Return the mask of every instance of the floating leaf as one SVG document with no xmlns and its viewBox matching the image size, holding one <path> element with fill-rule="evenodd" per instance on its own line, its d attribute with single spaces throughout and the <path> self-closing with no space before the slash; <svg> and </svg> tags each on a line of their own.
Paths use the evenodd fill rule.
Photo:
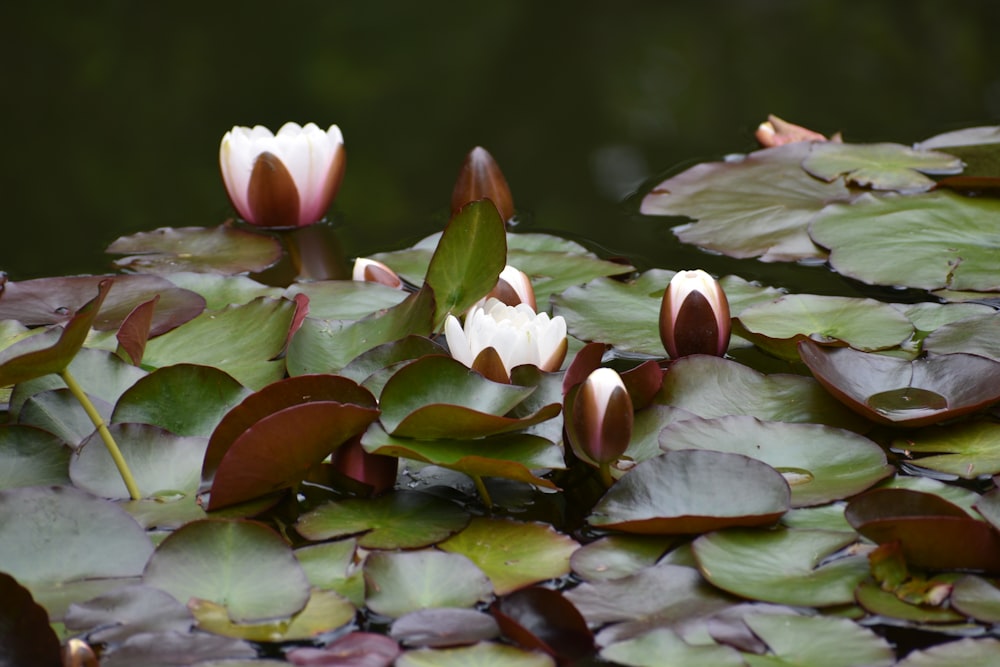
<svg viewBox="0 0 1000 667">
<path fill-rule="evenodd" d="M 175 665 L 193 661 L 201 667 L 214 667 L 213 660 L 220 660 L 214 666 L 219 667 L 220 663 L 226 667 L 239 667 L 239 662 L 233 664 L 230 659 L 255 659 L 258 654 L 254 647 L 245 641 L 203 633 L 153 632 L 141 634 L 131 637 L 113 651 L 101 658 L 101 667 L 136 667 L 146 665 Z M 261 663 L 254 662 L 254 667 Z"/>
<path fill-rule="evenodd" d="M 963 614 L 985 623 L 1000 623 L 1000 590 L 995 585 L 980 577 L 973 575 L 965 575 L 955 582 L 949 599 L 951 607 Z"/>
<path fill-rule="evenodd" d="M 422 336 L 409 335 L 397 340 L 382 344 L 367 351 L 353 360 L 339 372 L 339 375 L 352 379 L 359 383 L 365 382 L 368 378 L 377 372 L 399 363 L 413 360 L 430 355 L 441 355 L 446 353 L 445 349 L 430 339 Z"/>
<path fill-rule="evenodd" d="M 472 646 L 442 649 L 420 649 L 406 652 L 395 661 L 395 667 L 468 667 L 484 665 L 491 667 L 555 667 L 555 661 L 546 654 L 532 651 L 526 651 L 512 646 L 488 642 L 481 642 Z"/>
<path fill-rule="evenodd" d="M 69 483 L 68 471 L 71 451 L 60 438 L 40 428 L 24 425 L 0 424 L 0 451 L 4 452 L 0 460 L 0 489 L 41 485 L 60 485 Z"/>
<path fill-rule="evenodd" d="M 364 603 L 364 584 L 360 569 L 360 557 L 357 551 L 357 541 L 352 538 L 298 548 L 294 552 L 313 587 L 336 592 L 360 608 Z"/>
<path fill-rule="evenodd" d="M 697 533 L 729 526 L 753 526 L 771 524 L 789 508 L 789 487 L 782 475 L 766 464 L 742 455 L 711 451 L 688 450 L 668 452 L 639 464 L 617 482 L 598 502 L 587 521 L 593 526 L 647 534 Z"/>
<path fill-rule="evenodd" d="M 308 647 L 293 649 L 286 654 L 288 661 L 296 665 L 324 665 L 338 667 L 389 667 L 401 652 L 395 641 L 383 635 L 367 632 L 352 632 L 335 640 L 320 648 Z"/>
<path fill-rule="evenodd" d="M 309 311 L 310 317 L 329 320 L 359 320 L 380 311 L 397 305 L 408 296 L 408 292 L 376 283 L 348 280 L 326 280 L 320 281 L 294 283 L 285 292 L 286 298 L 291 298 L 298 294 L 304 294 L 309 297 Z"/>
<path fill-rule="evenodd" d="M 936 182 L 923 174 L 943 175 L 960 173 L 964 167 L 962 161 L 956 157 L 942 153 L 915 149 L 894 143 L 854 144 L 829 142 L 814 144 L 802 163 L 802 168 L 816 177 L 829 182 L 843 175 L 849 183 L 862 187 L 911 194 L 927 191 L 933 187 Z"/>
<path fill-rule="evenodd" d="M 966 353 L 980 356 L 1000 362 L 1000 317 L 994 311 L 987 315 L 965 319 L 940 327 L 927 336 L 924 342 L 924 350 L 929 353 L 936 354 Z"/>
<path fill-rule="evenodd" d="M 681 241 L 738 258 L 759 257 L 764 261 L 788 261 L 825 257 L 825 252 L 810 240 L 806 229 L 810 221 L 828 202 L 850 199 L 851 193 L 840 181 L 826 183 L 807 174 L 800 166 L 812 146 L 807 141 L 753 152 L 739 160 L 699 164 L 657 185 L 643 199 L 639 212 L 648 215 L 678 215 L 696 219 L 696 223 L 675 227 L 674 232 Z"/>
<path fill-rule="evenodd" d="M 476 517 L 463 530 L 437 546 L 444 551 L 465 555 L 477 565 L 490 579 L 497 595 L 506 595 L 515 590 L 549 579 L 555 579 L 568 574 L 571 554 L 580 546 L 575 540 L 558 532 L 547 524 L 522 522 L 505 519 Z"/>
<path fill-rule="evenodd" d="M 783 614 L 747 614 L 742 618 L 745 624 L 770 647 L 770 653 L 758 661 L 757 656 L 751 655 L 745 656 L 752 667 L 774 665 L 808 665 L 812 667 L 887 667 L 895 664 L 895 654 L 891 645 L 873 632 L 847 619 L 826 617 Z M 777 660 L 771 659 L 772 653 Z"/>
<path fill-rule="evenodd" d="M 574 661 L 590 655 L 594 649 L 594 640 L 585 620 L 572 604 L 558 591 L 540 587 L 533 587 L 517 591 L 494 602 L 490 609 L 505 636 L 525 648 L 541 650 L 563 661 Z"/>
<path fill-rule="evenodd" d="M 1000 640 L 989 637 L 977 639 L 967 638 L 942 644 L 923 650 L 916 650 L 908 654 L 906 658 L 897 663 L 895 667 L 953 667 L 961 665 L 989 664 L 1000 659 Z"/>
<path fill-rule="evenodd" d="M 395 618 L 417 610 L 436 607 L 470 607 L 489 598 L 493 589 L 486 576 L 466 556 L 429 550 L 409 552 L 377 552 L 369 555 L 363 567 L 368 588 L 366 602 L 369 608 L 378 613 Z"/>
<path fill-rule="evenodd" d="M 290 620 L 286 619 L 254 623 L 235 623 L 230 619 L 228 610 L 224 605 L 202 599 L 193 600 L 188 604 L 200 629 L 220 635 L 260 642 L 280 642 L 310 639 L 323 633 L 335 630 L 354 620 L 357 610 L 350 602 L 331 591 L 313 590 L 305 607 Z"/>
<path fill-rule="evenodd" d="M 105 251 L 110 254 L 131 255 L 114 261 L 116 266 L 137 273 L 168 274 L 178 271 L 191 271 L 217 273 L 228 275 L 262 271 L 278 261 L 282 253 L 280 243 L 272 236 L 224 225 L 211 228 L 194 227 L 162 228 L 118 238 Z"/>
<path fill-rule="evenodd" d="M 436 608 L 416 611 L 402 616 L 393 623 L 389 635 L 405 646 L 428 647 L 445 647 L 472 644 L 498 637 L 500 633 L 499 627 L 493 617 L 481 612 L 469 609 Z"/>
<path fill-rule="evenodd" d="M 921 468 L 951 474 L 968 479 L 1000 473 L 1000 425 L 991 421 L 977 421 L 949 425 L 945 427 L 930 427 L 908 435 L 906 439 L 892 441 L 892 448 L 904 452 L 907 457 L 913 454 L 937 454 L 911 459 L 908 464 Z"/>
<path fill-rule="evenodd" d="M 261 524 L 247 521 L 210 519 L 190 523 L 174 532 L 161 543 L 146 565 L 143 579 L 145 584 L 163 589 L 185 604 L 192 599 L 208 600 L 225 606 L 231 619 L 237 622 L 252 622 L 291 616 L 303 609 L 309 597 L 309 587 L 305 574 L 286 542 L 275 532 Z"/>
<path fill-rule="evenodd" d="M 603 581 L 617 579 L 634 574 L 646 567 L 653 565 L 677 542 L 677 538 L 658 536 L 634 535 L 606 535 L 573 551 L 570 561 L 573 572 L 585 581 Z"/>
<path fill-rule="evenodd" d="M 1000 371 L 1000 362 L 968 354 L 951 354 L 910 361 L 846 348 L 825 348 L 805 339 L 798 344 L 801 358 L 819 382 L 834 396 L 856 412 L 878 423 L 900 426 L 921 426 L 972 413 L 1000 400 L 1000 387 L 993 380 Z"/>
<path fill-rule="evenodd" d="M 810 530 L 781 529 L 770 531 L 758 531 L 747 529 L 732 529 L 703 535 L 693 542 L 693 550 L 703 575 L 715 586 L 740 596 L 761 601 L 798 606 L 823 607 L 853 603 L 855 587 L 870 574 L 868 560 L 863 556 L 847 556 L 831 559 L 832 554 L 856 541 L 857 536 L 851 533 Z"/>
<path fill-rule="evenodd" d="M 603 648 L 600 653 L 601 657 L 616 664 L 638 667 L 660 667 L 671 664 L 682 665 L 686 667 L 742 667 L 746 664 L 738 651 L 731 647 L 711 644 L 705 645 L 690 645 L 673 631 L 667 628 L 658 628 L 634 638 L 611 644 Z"/>
<path fill-rule="evenodd" d="M 398 491 L 372 499 L 348 499 L 324 504 L 301 516 L 295 526 L 300 534 L 313 541 L 356 535 L 358 545 L 367 549 L 411 549 L 435 544 L 464 528 L 469 521 L 469 515 L 455 503 L 419 492 Z"/>
<path fill-rule="evenodd" d="M 818 505 L 858 494 L 895 471 L 887 462 L 883 450 L 875 443 L 850 431 L 814 424 L 796 424 L 760 421 L 752 417 L 731 416 L 708 420 L 690 419 L 667 425 L 660 433 L 661 448 L 667 451 L 692 449 L 711 450 L 739 454 L 760 460 L 784 474 L 791 488 L 791 504 L 795 507 Z"/>
<path fill-rule="evenodd" d="M 194 618 L 185 605 L 166 592 L 154 587 L 138 584 L 119 588 L 84 602 L 71 605 L 63 619 L 67 629 L 79 632 L 86 632 L 90 642 L 118 644 L 135 634 L 149 632 L 173 632 L 188 633 L 194 624 Z"/>
<path fill-rule="evenodd" d="M 949 623 L 958 623 L 966 620 L 963 615 L 948 607 L 912 604 L 902 600 L 893 593 L 881 589 L 877 583 L 870 581 L 866 581 L 861 583 L 856 591 L 856 600 L 867 612 L 889 618 L 924 624 Z"/>
<path fill-rule="evenodd" d="M 869 284 L 902 285 L 915 288 L 990 291 L 1000 290 L 1000 278 L 995 269 L 995 258 L 1000 248 L 1000 238 L 994 233 L 1000 221 L 1000 201 L 990 198 L 970 198 L 944 191 L 935 191 L 924 195 L 889 198 L 863 197 L 849 205 L 832 205 L 819 214 L 810 226 L 810 234 L 817 243 L 830 249 L 830 263 L 837 272 Z"/>
</svg>

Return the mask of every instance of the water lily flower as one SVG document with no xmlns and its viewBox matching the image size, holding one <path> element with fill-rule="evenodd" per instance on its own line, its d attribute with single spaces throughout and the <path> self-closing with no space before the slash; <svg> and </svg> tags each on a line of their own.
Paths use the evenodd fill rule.
<svg viewBox="0 0 1000 667">
<path fill-rule="evenodd" d="M 482 306 L 490 298 L 495 298 L 510 306 L 515 306 L 521 303 L 528 305 L 533 310 L 537 311 L 537 306 L 533 288 L 527 274 L 512 266 L 506 265 L 499 275 L 497 284 L 489 294 L 473 306 Z"/>
<path fill-rule="evenodd" d="M 828 141 L 827 137 L 819 133 L 804 127 L 790 123 L 772 114 L 770 114 L 767 121 L 760 124 L 755 133 L 755 137 L 760 145 L 765 148 L 773 147 L 803 141 Z M 839 133 L 828 140 L 836 142 L 841 142 Z"/>
<path fill-rule="evenodd" d="M 557 370 L 564 360 L 567 348 L 566 321 L 560 316 L 550 318 L 547 313 L 537 313 L 525 303 L 510 307 L 497 299 L 490 297 L 483 306 L 475 306 L 467 313 L 463 327 L 455 316 L 449 315 L 445 323 L 445 336 L 453 358 L 496 381 L 509 381 L 511 369 L 528 363 L 548 372 Z"/>
<path fill-rule="evenodd" d="M 357 257 L 353 266 L 352 277 L 353 281 L 378 283 L 396 289 L 403 289 L 403 283 L 401 279 L 392 269 L 382 262 L 362 257 Z"/>
<path fill-rule="evenodd" d="M 593 461 L 603 466 L 619 458 L 626 450 L 631 439 L 634 418 L 632 401 L 620 375 L 611 368 L 602 367 L 593 371 L 581 385 L 575 397 L 573 411 L 573 427 L 574 445 Z"/>
<path fill-rule="evenodd" d="M 468 203 L 486 198 L 494 204 L 504 222 L 514 216 L 514 207 L 511 191 L 503 174 L 493 157 L 486 149 L 477 146 L 469 152 L 461 168 L 452 193 L 451 206 L 452 216 Z"/>
<path fill-rule="evenodd" d="M 229 198 L 239 214 L 247 222 L 257 226 L 277 228 L 299 227 L 315 223 L 323 217 L 336 194 L 343 176 L 346 160 L 341 131 L 333 124 L 325 132 L 312 122 L 302 126 L 292 122 L 284 124 L 275 135 L 264 126 L 246 127 L 236 126 L 224 135 L 220 147 L 220 167 Z"/>
<path fill-rule="evenodd" d="M 727 298 L 718 281 L 703 270 L 679 271 L 674 275 L 665 291 L 660 310 L 659 329 L 661 340 L 669 355 L 674 359 L 691 354 L 703 354 L 722 356 L 727 352 L 731 331 L 730 311 Z"/>
</svg>

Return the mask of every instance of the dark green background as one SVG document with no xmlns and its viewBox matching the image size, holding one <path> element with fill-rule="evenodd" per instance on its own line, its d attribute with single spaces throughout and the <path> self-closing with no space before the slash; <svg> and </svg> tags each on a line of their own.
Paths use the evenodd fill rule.
<svg viewBox="0 0 1000 667">
<path fill-rule="evenodd" d="M 321 2 L 158 2 L 136 0 L 98 3 L 21 3 L 1 10 L 5 132 L 0 267 L 14 279 L 107 270 L 104 248 L 117 236 L 162 226 L 215 225 L 231 214 L 216 167 L 218 142 L 232 124 L 277 126 L 287 120 L 341 125 L 349 154 L 345 181 L 334 207 L 346 253 L 355 254 L 400 247 L 440 228 L 445 219 L 451 188 L 465 153 L 476 144 L 487 147 L 501 164 L 528 226 L 586 238 L 645 263 L 676 268 L 692 259 L 678 250 L 663 222 L 637 219 L 620 200 L 643 180 L 697 161 L 753 148 L 752 131 L 771 112 L 829 134 L 840 129 L 848 140 L 912 142 L 945 130 L 1000 122 L 1000 3 L 990 0 L 910 0 L 851 3 L 838 0 L 669 1 Z"/>
</svg>

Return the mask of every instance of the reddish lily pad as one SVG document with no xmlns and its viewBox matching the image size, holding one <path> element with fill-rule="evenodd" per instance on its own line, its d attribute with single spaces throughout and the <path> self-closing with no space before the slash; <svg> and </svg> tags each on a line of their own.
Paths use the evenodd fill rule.
<svg viewBox="0 0 1000 667">
<path fill-rule="evenodd" d="M 947 175 L 960 173 L 964 165 L 960 159 L 943 153 L 916 149 L 894 143 L 854 144 L 831 142 L 815 143 L 802 163 L 802 168 L 816 177 L 829 182 L 843 175 L 849 183 L 862 187 L 911 194 L 927 191 L 935 185 L 935 181 L 924 174 Z"/>
<path fill-rule="evenodd" d="M 432 545 L 463 529 L 469 523 L 469 515 L 455 503 L 423 493 L 410 491 L 398 491 L 372 499 L 348 499 L 324 504 L 301 516 L 294 527 L 302 536 L 314 541 L 357 535 L 357 545 L 367 549 L 410 549 Z"/>
<path fill-rule="evenodd" d="M 505 636 L 524 648 L 540 650 L 557 658 L 562 662 L 577 660 L 591 654 L 594 649 L 594 640 L 585 620 L 576 608 L 558 591 L 540 587 L 532 587 L 515 592 L 494 602 L 491 610 Z"/>
<path fill-rule="evenodd" d="M 964 569 L 976 571 L 1000 572 L 1000 534 L 987 523 L 970 517 L 964 510 L 935 495 L 900 489 L 875 489 L 853 499 L 845 510 L 845 515 L 853 527 L 865 536 L 879 544 L 895 541 L 900 541 L 906 562 L 915 567 L 931 569 Z"/>
<path fill-rule="evenodd" d="M 63 665 L 59 640 L 49 623 L 48 615 L 44 609 L 34 601 L 29 591 L 8 574 L 0 572 L 0 597 L 4 602 L 0 611 L 0 644 L 3 648 L 3 664 L 12 667 L 31 665 L 33 667 L 59 667 Z"/>
<path fill-rule="evenodd" d="M 291 664 L 303 666 L 320 665 L 330 667 L 390 667 L 400 654 L 400 648 L 394 640 L 383 635 L 367 632 L 351 632 L 322 647 L 306 647 L 293 649 L 287 653 L 286 657 Z"/>
<path fill-rule="evenodd" d="M 825 257 L 825 252 L 813 243 L 806 230 L 810 220 L 829 202 L 849 199 L 852 193 L 839 181 L 827 183 L 808 174 L 799 166 L 810 152 L 810 142 L 799 142 L 755 152 L 736 160 L 699 164 L 657 185 L 643 199 L 640 210 L 645 215 L 687 216 L 698 221 L 673 229 L 681 241 L 738 258 L 759 257 L 764 261 L 788 261 Z"/>
<path fill-rule="evenodd" d="M 462 531 L 439 544 L 438 548 L 447 552 L 463 554 L 475 563 L 490 579 L 497 594 L 502 595 L 548 579 L 556 579 L 569 573 L 571 555 L 580 546 L 575 540 L 558 532 L 547 524 L 519 522 L 508 519 L 476 517 Z"/>
<path fill-rule="evenodd" d="M 441 607 L 468 608 L 488 599 L 492 593 L 492 587 L 486 575 L 465 556 L 431 550 L 405 552 L 377 552 L 369 555 L 364 566 L 367 589 L 366 603 L 374 612 L 395 618 L 422 609 Z"/>
<path fill-rule="evenodd" d="M 773 468 L 755 459 L 737 454 L 713 451 L 686 450 L 668 452 L 639 464 L 615 484 L 598 502 L 588 520 L 592 526 L 646 534 L 698 533 L 730 526 L 755 526 L 771 524 L 789 509 L 790 491 L 784 477 Z"/>
<path fill-rule="evenodd" d="M 224 225 L 211 228 L 194 227 L 162 228 L 119 238 L 106 249 L 107 254 L 130 255 L 114 261 L 116 266 L 137 273 L 168 274 L 178 271 L 196 271 L 229 275 L 262 271 L 279 260 L 282 253 L 280 243 L 272 236 Z"/>
<path fill-rule="evenodd" d="M 816 378 L 828 391 L 854 411 L 878 423 L 897 426 L 921 426 L 972 413 L 1000 400 L 1000 388 L 994 380 L 1000 370 L 1000 362 L 968 354 L 951 354 L 910 361 L 846 348 L 826 348 L 805 339 L 799 343 L 800 356 Z"/>
</svg>

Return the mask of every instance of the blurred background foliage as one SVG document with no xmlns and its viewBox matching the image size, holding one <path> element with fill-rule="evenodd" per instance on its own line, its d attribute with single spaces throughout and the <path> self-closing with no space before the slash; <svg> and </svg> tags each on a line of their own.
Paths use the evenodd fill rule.
<svg viewBox="0 0 1000 667">
<path fill-rule="evenodd" d="M 232 214 L 218 174 L 217 151 L 222 134 L 235 124 L 277 127 L 287 120 L 341 125 L 348 153 L 347 173 L 334 209 L 345 251 L 352 255 L 402 247 L 443 226 L 452 185 L 465 153 L 477 144 L 490 149 L 507 176 L 526 227 L 581 237 L 643 263 L 672 267 L 666 225 L 636 220 L 625 197 L 645 181 L 703 160 L 754 148 L 752 132 L 769 112 L 828 134 L 840 130 L 849 141 L 915 141 L 949 129 L 1000 122 L 1000 4 L 994 0 L 874 0 L 852 5 L 841 0 L 639 0 L 617 3 L 594 0 L 505 0 L 501 2 L 337 0 L 278 3 L 250 0 L 8 3 L 0 10 L 3 32 L 5 144 L 0 265 L 14 279 L 107 270 L 110 261 L 102 251 L 116 236 L 163 226 L 215 225 Z"/>
</svg>

